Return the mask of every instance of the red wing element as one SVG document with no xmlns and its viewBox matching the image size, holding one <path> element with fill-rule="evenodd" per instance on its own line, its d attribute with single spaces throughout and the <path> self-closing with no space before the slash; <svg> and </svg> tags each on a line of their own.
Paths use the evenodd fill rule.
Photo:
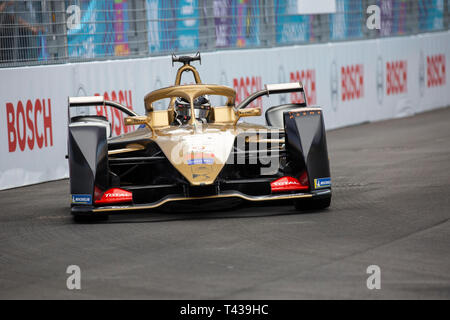
<svg viewBox="0 0 450 320">
<path fill-rule="evenodd" d="M 309 181 L 306 169 L 305 171 L 303 171 L 299 178 L 299 182 L 304 186 L 309 186 Z"/>
<path fill-rule="evenodd" d="M 95 204 L 111 204 L 118 203 L 131 202 L 132 200 L 132 193 L 126 190 L 125 190 L 118 188 L 113 188 L 104 192 L 100 199 L 97 199 L 97 195 L 96 197 Z"/>
<path fill-rule="evenodd" d="M 272 182 L 271 183 L 271 188 L 272 192 L 294 191 L 301 190 L 306 190 L 310 189 L 308 184 L 304 185 L 300 183 L 298 179 L 288 176 L 287 176 L 280 178 Z"/>
</svg>

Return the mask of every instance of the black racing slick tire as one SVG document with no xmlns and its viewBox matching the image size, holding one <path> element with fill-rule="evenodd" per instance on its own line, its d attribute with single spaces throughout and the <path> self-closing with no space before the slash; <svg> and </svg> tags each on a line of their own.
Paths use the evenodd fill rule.
<svg viewBox="0 0 450 320">
<path fill-rule="evenodd" d="M 331 197 L 326 197 L 328 198 L 322 198 L 314 199 L 316 198 L 299 199 L 295 199 L 294 202 L 295 209 L 299 211 L 321 210 L 329 207 L 331 203 Z"/>
</svg>

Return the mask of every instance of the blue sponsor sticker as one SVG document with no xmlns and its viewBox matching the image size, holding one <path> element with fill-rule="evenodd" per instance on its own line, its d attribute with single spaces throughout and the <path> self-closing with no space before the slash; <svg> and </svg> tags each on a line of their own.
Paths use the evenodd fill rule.
<svg viewBox="0 0 450 320">
<path fill-rule="evenodd" d="M 77 204 L 92 204 L 92 196 L 88 194 L 73 194 L 72 197 L 72 203 Z"/>
<path fill-rule="evenodd" d="M 210 158 L 198 158 L 196 159 L 189 159 L 187 162 L 188 165 L 207 164 L 212 164 L 214 163 L 214 159 Z"/>
<path fill-rule="evenodd" d="M 323 188 L 327 187 L 331 187 L 331 178 L 329 177 L 325 178 L 320 178 L 314 179 L 315 189 Z"/>
</svg>

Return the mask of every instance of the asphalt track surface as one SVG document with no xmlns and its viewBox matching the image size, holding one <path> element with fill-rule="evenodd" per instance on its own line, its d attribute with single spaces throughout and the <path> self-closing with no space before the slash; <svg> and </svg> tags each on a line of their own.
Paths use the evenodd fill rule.
<svg viewBox="0 0 450 320">
<path fill-rule="evenodd" d="M 205 299 L 399 299 L 450 299 L 450 107 L 412 117 L 350 127 L 328 132 L 328 144 L 332 168 L 333 196 L 331 208 L 320 212 L 296 213 L 291 205 L 248 206 L 228 211 L 194 213 L 158 212 L 112 216 L 108 222 L 89 224 L 75 224 L 69 213 L 69 189 L 67 180 L 52 182 L 0 192 L 0 299 L 33 298 L 91 299 L 96 298 Z M 81 269 L 81 290 L 66 289 L 66 267 L 77 264 Z M 381 269 L 381 290 L 367 290 L 368 265 L 378 265 Z"/>
</svg>

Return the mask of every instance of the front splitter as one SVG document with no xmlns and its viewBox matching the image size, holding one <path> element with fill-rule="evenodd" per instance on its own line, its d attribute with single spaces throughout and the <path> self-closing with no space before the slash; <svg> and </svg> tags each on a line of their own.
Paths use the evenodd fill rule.
<svg viewBox="0 0 450 320">
<path fill-rule="evenodd" d="M 331 189 L 325 189 L 323 190 L 316 191 L 309 193 L 297 193 L 273 195 L 253 196 L 248 195 L 238 192 L 225 192 L 218 195 L 214 195 L 197 197 L 187 197 L 176 195 L 170 195 L 163 198 L 156 202 L 144 204 L 133 204 L 97 207 L 81 206 L 72 207 L 72 213 L 76 214 L 77 213 L 89 212 L 100 213 L 120 211 L 128 211 L 152 209 L 158 208 L 165 204 L 172 202 L 200 200 L 212 199 L 237 198 L 254 202 L 284 200 L 297 199 L 301 198 L 324 197 L 331 196 Z"/>
</svg>

